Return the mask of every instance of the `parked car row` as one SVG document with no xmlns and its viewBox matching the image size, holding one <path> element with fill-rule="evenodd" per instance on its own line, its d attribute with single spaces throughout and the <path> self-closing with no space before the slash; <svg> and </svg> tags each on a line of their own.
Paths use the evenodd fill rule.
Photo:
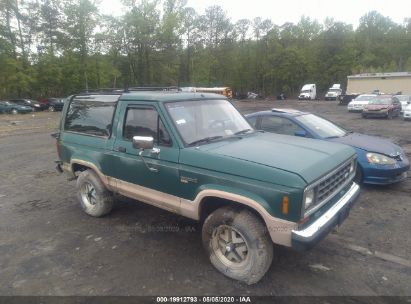
<svg viewBox="0 0 411 304">
<path fill-rule="evenodd" d="M 17 114 L 22 113 L 20 114 L 32 112 L 32 108 L 28 106 L 24 106 L 8 101 L 0 101 L 0 113 L 11 114 Z"/>
<path fill-rule="evenodd" d="M 64 104 L 64 99 L 56 98 L 48 98 L 40 101 L 40 102 L 30 99 L 12 99 L 4 101 L 0 101 L 0 113 L 17 114 L 21 114 L 39 111 L 43 111 L 47 110 L 52 112 L 57 111 L 62 111 Z"/>
<path fill-rule="evenodd" d="M 358 112 L 362 113 L 362 117 L 366 118 L 373 117 L 383 117 L 389 119 L 396 117 L 402 116 L 405 120 L 411 118 L 411 95 L 389 95 L 367 94 L 362 94 L 357 97 L 348 103 L 347 110 L 350 112 Z"/>
</svg>

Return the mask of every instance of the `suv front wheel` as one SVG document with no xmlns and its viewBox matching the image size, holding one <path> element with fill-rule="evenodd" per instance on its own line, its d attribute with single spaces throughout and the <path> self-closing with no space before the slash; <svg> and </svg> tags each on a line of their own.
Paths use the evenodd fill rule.
<svg viewBox="0 0 411 304">
<path fill-rule="evenodd" d="M 77 179 L 77 196 L 80 202 L 82 208 L 84 212 L 91 216 L 95 217 L 99 217 L 103 216 L 107 214 L 112 210 L 114 199 L 112 193 L 108 191 L 95 172 L 89 169 L 80 173 Z"/>
<path fill-rule="evenodd" d="M 209 255 L 211 263 L 221 272 L 228 277 L 250 284 L 256 283 L 262 278 L 269 268 L 272 262 L 273 256 L 273 245 L 263 222 L 249 210 L 229 207 L 223 207 L 215 211 L 208 216 L 203 225 L 202 234 L 203 244 Z"/>
</svg>

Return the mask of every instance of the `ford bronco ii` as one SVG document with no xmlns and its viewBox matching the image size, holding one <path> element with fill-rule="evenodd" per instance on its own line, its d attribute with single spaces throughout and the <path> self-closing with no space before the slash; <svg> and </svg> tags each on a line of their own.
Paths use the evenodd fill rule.
<svg viewBox="0 0 411 304">
<path fill-rule="evenodd" d="M 170 92 L 88 93 L 73 96 L 64 106 L 59 132 L 57 133 L 58 169 L 66 172 L 76 179 L 78 199 L 84 212 L 95 217 L 104 216 L 111 211 L 115 194 L 120 194 L 167 210 L 198 221 L 202 222 L 202 241 L 212 264 L 226 276 L 250 284 L 258 282 L 269 269 L 273 256 L 273 243 L 298 249 L 306 249 L 312 247 L 345 219 L 359 192 L 359 186 L 352 181 L 356 171 L 355 151 L 349 146 L 317 140 L 264 133 L 255 130 L 227 99 L 217 94 Z"/>
</svg>

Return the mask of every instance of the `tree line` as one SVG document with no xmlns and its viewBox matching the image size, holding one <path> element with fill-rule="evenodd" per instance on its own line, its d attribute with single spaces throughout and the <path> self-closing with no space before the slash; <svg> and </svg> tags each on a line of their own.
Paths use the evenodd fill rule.
<svg viewBox="0 0 411 304">
<path fill-rule="evenodd" d="M 37 98 L 66 96 L 75 92 L 104 87 L 159 86 L 231 86 L 235 92 L 242 93 L 252 91 L 265 95 L 275 95 L 282 92 L 288 95 L 295 95 L 304 83 L 316 83 L 320 91 L 324 91 L 333 83 L 345 84 L 347 75 L 364 72 L 411 71 L 411 18 L 407 18 L 401 25 L 375 11 L 371 11 L 360 18 L 358 27 L 328 18 L 322 23 L 304 16 L 296 23 L 275 24 L 272 20 L 259 18 L 238 20 L 234 22 L 227 16 L 231 14 L 218 6 L 209 6 L 202 15 L 187 5 L 185 0 L 123 0 L 124 14 L 120 16 L 105 15 L 100 13 L 96 0 L 0 0 L 0 99 L 15 97 Z"/>
</svg>

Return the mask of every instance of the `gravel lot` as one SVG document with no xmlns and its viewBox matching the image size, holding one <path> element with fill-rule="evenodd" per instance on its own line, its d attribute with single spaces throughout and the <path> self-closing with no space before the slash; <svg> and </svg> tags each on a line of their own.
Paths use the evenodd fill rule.
<svg viewBox="0 0 411 304">
<path fill-rule="evenodd" d="M 75 197 L 75 184 L 63 175 L 58 175 L 54 169 L 56 157 L 54 140 L 50 136 L 59 122 L 59 113 L 36 113 L 32 115 L 0 115 L 0 122 L 0 251 L 0 295 L 296 295 L 394 295 L 411 296 L 411 177 L 399 184 L 385 187 L 363 186 L 361 196 L 345 223 L 313 250 L 303 253 L 276 247 L 276 258 L 269 272 L 257 285 L 249 286 L 235 282 L 218 273 L 210 264 L 202 248 L 200 227 L 195 222 L 150 206 L 119 197 L 117 206 L 109 216 L 98 219 L 84 215 Z M 276 107 L 291 107 L 317 113 L 354 131 L 386 137 L 402 146 L 411 160 L 411 122 L 405 122 L 400 119 L 362 119 L 360 114 L 347 113 L 345 107 L 333 102 L 306 102 L 288 101 L 282 102 L 266 100 L 233 102 L 244 113 Z"/>
</svg>

